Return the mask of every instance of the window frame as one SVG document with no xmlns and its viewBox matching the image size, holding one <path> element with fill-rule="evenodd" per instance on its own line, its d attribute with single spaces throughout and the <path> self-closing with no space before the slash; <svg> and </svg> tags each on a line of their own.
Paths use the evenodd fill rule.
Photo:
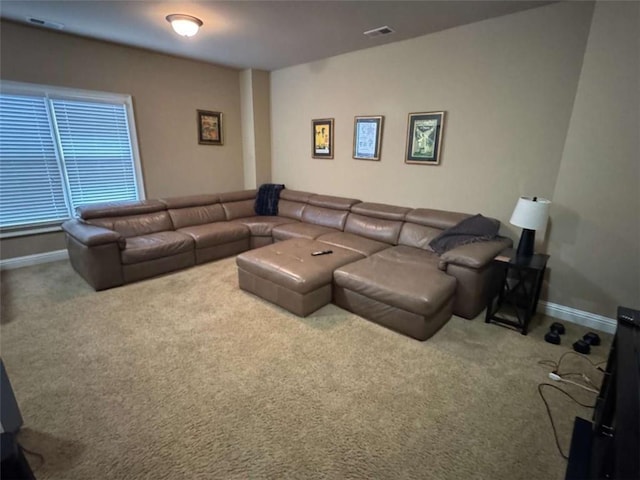
<svg viewBox="0 0 640 480">
<path fill-rule="evenodd" d="M 102 103 L 120 103 L 124 105 L 126 114 L 132 153 L 136 187 L 139 201 L 146 199 L 145 187 L 138 142 L 133 103 L 131 95 L 117 93 L 96 91 L 45 85 L 4 80 L 0 80 L 0 94 L 13 95 L 42 96 L 46 101 L 46 105 L 55 145 L 57 161 L 63 178 L 64 194 L 70 214 L 70 218 L 74 218 L 74 214 L 71 210 L 71 204 L 68 191 L 69 185 L 66 169 L 61 153 L 60 140 L 53 116 L 51 101 L 56 99 Z M 0 239 L 24 236 L 61 231 L 61 221 L 53 221 L 29 225 L 23 225 L 12 227 L 7 227 L 0 229 Z"/>
</svg>

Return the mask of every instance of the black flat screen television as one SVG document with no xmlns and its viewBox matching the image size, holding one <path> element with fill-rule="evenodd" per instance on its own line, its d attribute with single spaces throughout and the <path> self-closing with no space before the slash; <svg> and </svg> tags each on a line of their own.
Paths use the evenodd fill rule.
<svg viewBox="0 0 640 480">
<path fill-rule="evenodd" d="M 619 306 L 616 332 L 607 363 L 606 370 L 591 422 L 577 417 L 575 421 L 569 458 L 566 475 L 566 480 L 583 479 L 610 479 L 627 480 L 640 479 L 640 311 Z"/>
</svg>

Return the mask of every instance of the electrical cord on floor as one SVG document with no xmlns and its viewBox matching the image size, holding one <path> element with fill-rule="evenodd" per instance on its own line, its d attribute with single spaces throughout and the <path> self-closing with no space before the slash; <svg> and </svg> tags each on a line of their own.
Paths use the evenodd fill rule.
<svg viewBox="0 0 640 480">
<path fill-rule="evenodd" d="M 17 443 L 18 448 L 24 453 L 28 454 L 37 458 L 40 462 L 40 464 L 35 468 L 40 468 L 45 463 L 45 459 L 43 455 L 37 452 L 33 451 L 30 450 L 23 446 L 19 443 Z"/>
<path fill-rule="evenodd" d="M 572 383 L 577 386 L 590 390 L 594 389 L 599 391 L 600 387 L 595 384 L 584 372 L 574 372 L 560 373 L 562 362 L 566 357 L 568 355 L 574 355 L 589 362 L 594 368 L 603 373 L 605 372 L 603 368 L 599 367 L 605 362 L 594 362 L 585 356 L 579 353 L 571 351 L 567 351 L 561 355 L 557 362 L 549 359 L 539 361 L 538 364 L 552 368 L 552 372 L 548 375 L 552 380 L 561 381 L 568 383 Z M 580 376 L 584 381 L 586 385 L 584 385 L 564 379 L 569 376 Z"/>
<path fill-rule="evenodd" d="M 543 393 L 543 387 L 550 387 L 555 389 L 567 396 L 572 400 L 579 405 L 583 407 L 592 409 L 595 408 L 595 405 L 588 405 L 581 402 L 564 390 L 559 387 L 558 386 L 546 383 L 542 383 L 538 385 L 538 392 L 545 406 L 552 428 L 556 445 L 559 452 L 562 457 L 566 460 L 568 460 L 568 456 L 564 454 L 560 445 L 559 441 L 556 427 L 553 418 L 548 402 Z"/>
<path fill-rule="evenodd" d="M 594 362 L 590 359 L 582 354 L 572 351 L 568 351 L 563 353 L 557 362 L 555 362 L 552 360 L 542 360 L 538 362 L 538 364 L 548 366 L 554 369 L 554 373 L 558 373 L 560 369 L 561 364 L 564 358 L 568 355 L 574 355 L 585 360 L 591 364 L 595 368 L 603 372 L 605 371 L 599 366 L 607 362 L 605 361 L 599 362 Z"/>
<path fill-rule="evenodd" d="M 582 378 L 588 385 L 597 390 L 599 390 L 599 387 L 591 381 L 589 377 L 585 374 L 581 372 L 566 372 L 568 373 L 557 374 L 560 376 L 564 379 L 565 377 L 578 376 Z"/>
</svg>

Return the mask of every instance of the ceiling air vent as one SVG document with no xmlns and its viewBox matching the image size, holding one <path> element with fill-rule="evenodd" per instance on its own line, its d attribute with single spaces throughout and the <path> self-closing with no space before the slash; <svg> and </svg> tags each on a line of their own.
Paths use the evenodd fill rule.
<svg viewBox="0 0 640 480">
<path fill-rule="evenodd" d="M 374 38 L 376 37 L 389 35 L 395 33 L 395 30 L 394 30 L 388 26 L 384 26 L 369 30 L 364 32 L 364 35 L 370 38 Z"/>
<path fill-rule="evenodd" d="M 28 23 L 38 26 L 48 28 L 59 30 L 64 29 L 64 25 L 60 23 L 53 22 L 32 17 L 27 17 L 26 19 Z"/>
</svg>

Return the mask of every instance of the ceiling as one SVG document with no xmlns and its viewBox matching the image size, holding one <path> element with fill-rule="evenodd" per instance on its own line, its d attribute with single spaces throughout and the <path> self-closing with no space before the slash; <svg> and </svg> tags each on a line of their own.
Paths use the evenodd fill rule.
<svg viewBox="0 0 640 480">
<path fill-rule="evenodd" d="M 428 34 L 449 28 L 540 6 L 554 2 L 515 0 L 489 1 L 481 0 L 459 1 L 372 1 L 366 0 L 344 1 L 291 0 L 287 1 L 216 1 L 104 0 L 78 1 L 0 0 L 0 17 L 25 24 L 27 16 L 62 24 L 64 32 L 238 68 L 255 68 L 269 71 L 349 52 Z M 191 38 L 184 38 L 175 34 L 164 17 L 174 12 L 199 17 L 204 23 L 199 34 Z M 362 32 L 382 26 L 391 26 L 397 33 L 372 39 L 364 36 Z"/>
</svg>

